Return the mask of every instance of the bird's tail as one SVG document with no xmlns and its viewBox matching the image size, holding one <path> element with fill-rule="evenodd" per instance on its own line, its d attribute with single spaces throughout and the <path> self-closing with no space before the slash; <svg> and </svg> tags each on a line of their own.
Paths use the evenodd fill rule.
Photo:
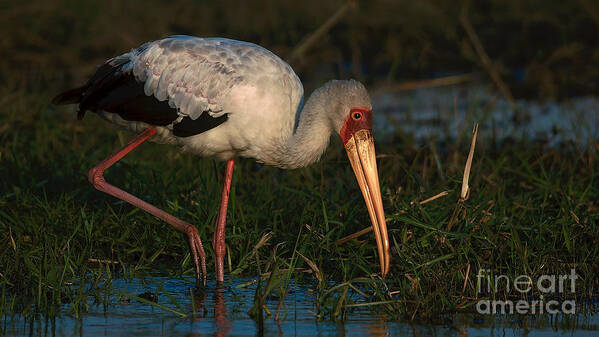
<svg viewBox="0 0 599 337">
<path fill-rule="evenodd" d="M 51 102 L 56 105 L 72 104 L 79 103 L 82 98 L 84 93 L 87 88 L 86 85 L 82 87 L 74 88 L 61 93 L 54 97 Z"/>
</svg>

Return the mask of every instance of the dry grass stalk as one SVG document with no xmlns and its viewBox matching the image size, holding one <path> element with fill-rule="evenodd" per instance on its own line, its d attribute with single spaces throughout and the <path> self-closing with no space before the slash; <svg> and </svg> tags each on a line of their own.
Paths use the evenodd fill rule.
<svg viewBox="0 0 599 337">
<path fill-rule="evenodd" d="M 337 241 L 336 242 L 337 245 L 341 245 L 355 238 L 359 237 L 372 231 L 373 230 L 372 226 L 371 226 L 352 234 L 345 237 Z"/>
<path fill-rule="evenodd" d="M 332 16 L 315 31 L 311 34 L 302 39 L 300 43 L 296 46 L 287 59 L 288 63 L 292 64 L 296 62 L 304 53 L 324 35 L 336 24 L 341 20 L 348 10 L 353 9 L 357 6 L 355 1 L 347 1 L 344 5 L 339 8 Z"/>
<path fill-rule="evenodd" d="M 489 74 L 493 81 L 497 86 L 502 94 L 508 101 L 514 110 L 518 109 L 514 99 L 509 88 L 501 78 L 487 53 L 478 36 L 474 30 L 467 16 L 467 11 L 465 7 L 460 16 L 460 22 L 467 34 L 469 39 L 481 61 L 485 69 Z"/>
<path fill-rule="evenodd" d="M 372 231 L 373 230 L 372 226 L 371 226 L 357 232 L 347 236 L 337 241 L 336 242 L 337 245 L 341 245 L 351 240 L 359 237 Z M 450 191 L 443 191 L 429 198 L 419 202 L 422 205 L 448 195 Z"/>
<path fill-rule="evenodd" d="M 9 236 L 11 243 L 11 245 L 14 251 L 16 252 L 17 250 L 16 243 L 12 235 L 12 231 L 10 227 L 9 228 Z"/>
<path fill-rule="evenodd" d="M 317 265 L 312 261 L 306 257 L 296 250 L 296 252 L 308 265 L 313 272 L 313 274 L 317 279 L 320 282 L 324 281 L 323 280 L 323 276 Z"/>
<path fill-rule="evenodd" d="M 378 92 L 389 92 L 406 91 L 419 89 L 426 88 L 430 88 L 446 86 L 455 85 L 471 81 L 475 78 L 472 74 L 464 74 L 462 75 L 456 75 L 424 80 L 408 81 L 400 83 L 396 85 L 388 85 L 381 87 L 376 90 Z"/>
<path fill-rule="evenodd" d="M 88 262 L 104 264 L 119 264 L 119 262 L 118 261 L 102 259 L 90 258 L 89 257 Z"/>
<path fill-rule="evenodd" d="M 467 200 L 469 195 L 469 187 L 468 183 L 472 162 L 478 131 L 478 123 L 476 123 L 473 129 L 472 140 L 468 156 L 465 167 L 464 172 L 462 183 L 462 187 L 460 197 L 460 202 Z"/>
<path fill-rule="evenodd" d="M 469 279 L 469 275 L 471 266 L 470 263 L 468 263 L 465 277 L 462 289 L 462 298 L 465 291 L 466 286 Z"/>
<path fill-rule="evenodd" d="M 417 291 L 418 289 L 419 282 L 420 278 L 415 278 L 413 277 L 409 274 L 404 274 L 404 275 L 411 283 L 411 290 L 413 291 Z"/>
<path fill-rule="evenodd" d="M 429 198 L 419 202 L 420 205 L 422 205 L 435 200 L 437 199 L 448 195 L 450 191 L 445 191 L 438 193 L 439 194 L 433 196 Z"/>
<path fill-rule="evenodd" d="M 483 180 L 484 180 L 491 185 L 495 187 L 496 187 L 499 185 L 493 181 L 488 177 L 484 175 L 481 176 Z"/>
<path fill-rule="evenodd" d="M 273 234 L 272 230 L 271 232 L 268 232 L 263 235 L 255 246 L 253 250 L 256 251 L 262 247 L 262 246 L 266 245 L 272 236 Z"/>
<path fill-rule="evenodd" d="M 298 273 L 303 273 L 312 274 L 313 272 L 313 270 L 306 268 L 296 268 L 292 270 L 288 268 L 282 268 L 284 269 L 280 269 L 276 272 L 283 273 L 291 272 Z M 261 274 L 261 277 L 266 278 L 270 277 L 270 276 L 272 272 L 268 271 L 270 272 L 265 272 Z"/>
<path fill-rule="evenodd" d="M 579 225 L 580 225 L 580 220 L 578 216 L 571 210 L 569 212 L 575 222 Z"/>
<path fill-rule="evenodd" d="M 458 216 L 463 209 L 463 202 L 469 198 L 470 193 L 470 189 L 468 185 L 472 162 L 478 131 L 478 123 L 475 123 L 473 130 L 472 139 L 470 149 L 466 163 L 463 176 L 460 198 L 448 223 L 447 227 L 447 231 L 450 231 L 457 221 Z"/>
<path fill-rule="evenodd" d="M 311 233 L 320 239 L 324 239 L 324 235 L 321 234 L 314 230 L 313 230 L 311 226 L 307 224 L 304 224 L 305 228 Z"/>
</svg>

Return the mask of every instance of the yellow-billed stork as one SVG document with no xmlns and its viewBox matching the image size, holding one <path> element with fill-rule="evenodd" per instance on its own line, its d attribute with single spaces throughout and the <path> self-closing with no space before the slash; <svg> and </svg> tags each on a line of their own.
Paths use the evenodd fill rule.
<svg viewBox="0 0 599 337">
<path fill-rule="evenodd" d="M 204 156 L 214 156 L 227 162 L 221 202 L 212 243 L 215 254 L 216 280 L 221 284 L 224 280 L 225 226 L 228 202 L 235 157 L 253 158 L 259 162 L 285 169 L 304 167 L 318 160 L 326 149 L 332 131 L 340 135 L 362 193 L 371 219 L 378 250 L 381 272 L 384 277 L 389 271 L 390 257 L 388 237 L 380 189 L 372 134 L 372 108 L 370 98 L 364 86 L 356 81 L 330 81 L 315 91 L 303 105 L 303 85 L 289 65 L 273 53 L 255 44 L 221 38 L 202 38 L 187 36 L 173 36 L 146 43 L 134 50 L 106 61 L 83 86 L 61 93 L 52 100 L 53 104 L 78 104 L 78 118 L 82 118 L 87 110 L 91 110 L 110 122 L 140 134 L 133 141 L 89 171 L 88 178 L 95 188 L 127 202 L 163 220 L 187 236 L 197 279 L 206 282 L 205 253 L 196 227 L 106 182 L 103 176 L 104 171 L 146 140 L 179 145 L 185 151 Z"/>
</svg>

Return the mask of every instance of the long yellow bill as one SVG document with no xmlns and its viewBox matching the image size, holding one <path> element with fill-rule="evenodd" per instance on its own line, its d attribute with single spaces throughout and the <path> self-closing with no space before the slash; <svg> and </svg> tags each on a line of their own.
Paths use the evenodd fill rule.
<svg viewBox="0 0 599 337">
<path fill-rule="evenodd" d="M 386 223 L 381 195 L 377 168 L 374 141 L 370 131 L 364 129 L 356 132 L 345 144 L 345 148 L 358 183 L 361 189 L 370 217 L 377 245 L 381 269 L 382 276 L 386 276 L 389 271 L 390 259 L 389 243 Z"/>
</svg>

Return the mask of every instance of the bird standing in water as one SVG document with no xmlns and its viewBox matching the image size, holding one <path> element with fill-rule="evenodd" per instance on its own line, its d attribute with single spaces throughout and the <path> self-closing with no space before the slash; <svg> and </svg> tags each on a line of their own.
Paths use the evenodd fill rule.
<svg viewBox="0 0 599 337">
<path fill-rule="evenodd" d="M 372 134 L 372 108 L 370 98 L 364 86 L 356 81 L 331 81 L 314 91 L 304 105 L 303 85 L 290 66 L 273 53 L 255 44 L 222 38 L 202 38 L 187 36 L 173 36 L 146 43 L 130 52 L 107 60 L 83 86 L 62 93 L 53 99 L 53 104 L 78 104 L 78 118 L 82 118 L 88 110 L 117 125 L 140 134 L 127 145 L 89 171 L 88 180 L 99 190 L 132 204 L 168 223 L 187 236 L 195 268 L 196 278 L 206 283 L 205 253 L 196 227 L 106 182 L 103 175 L 104 171 L 148 139 L 180 146 L 182 150 L 202 156 L 213 156 L 227 162 L 220 206 L 213 239 L 216 279 L 221 284 L 224 280 L 225 230 L 228 200 L 235 160 L 240 157 L 252 158 L 262 163 L 285 169 L 304 167 L 318 160 L 324 152 L 334 131 L 340 136 L 366 203 L 376 240 L 382 276 L 388 274 L 390 261 L 389 243 L 381 195 Z"/>
</svg>

